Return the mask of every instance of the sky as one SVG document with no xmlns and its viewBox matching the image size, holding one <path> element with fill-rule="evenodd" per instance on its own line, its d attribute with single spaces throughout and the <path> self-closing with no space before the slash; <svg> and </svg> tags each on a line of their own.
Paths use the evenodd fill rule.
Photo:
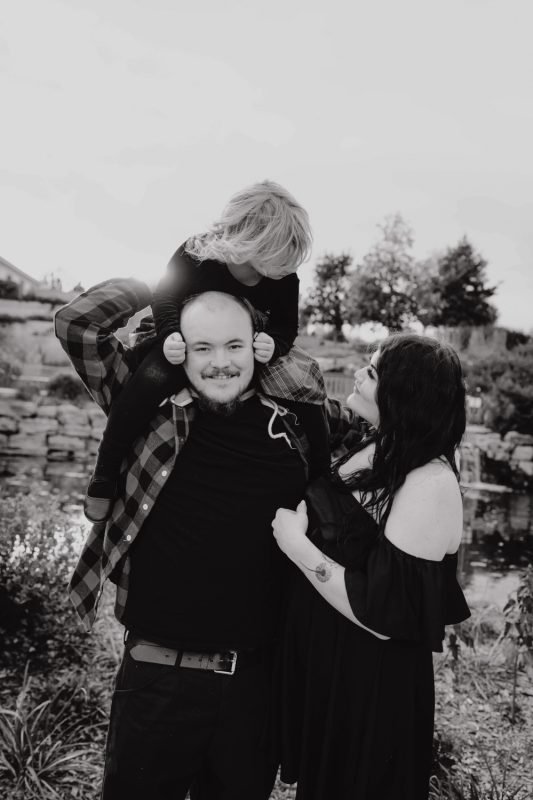
<svg viewBox="0 0 533 800">
<path fill-rule="evenodd" d="M 177 246 L 187 237 L 210 226 L 234 191 L 265 177 L 285 185 L 309 212 L 314 233 L 313 257 L 299 270 L 303 293 L 311 285 L 315 262 L 326 253 L 350 252 L 356 264 L 376 241 L 385 215 L 400 213 L 414 230 L 416 258 L 424 258 L 455 245 L 465 234 L 488 263 L 488 280 L 499 287 L 494 299 L 502 326 L 529 331 L 533 328 L 533 144 L 533 3 L 520 0 L 252 0 L 3 0 L 0 9 L 0 256 L 38 278 L 53 272 L 68 290 L 79 281 L 86 287 L 109 277 L 135 275 L 154 285 Z"/>
</svg>

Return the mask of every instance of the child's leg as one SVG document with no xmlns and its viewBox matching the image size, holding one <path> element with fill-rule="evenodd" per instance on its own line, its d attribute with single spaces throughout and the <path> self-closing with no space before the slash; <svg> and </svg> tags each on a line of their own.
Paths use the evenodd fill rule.
<svg viewBox="0 0 533 800">
<path fill-rule="evenodd" d="M 112 405 L 98 453 L 93 475 L 88 490 L 88 497 L 113 499 L 115 492 L 115 487 L 121 463 L 129 448 L 137 437 L 143 433 L 163 399 L 186 385 L 186 378 L 182 366 L 171 365 L 162 353 L 162 344 L 156 343 L 146 356 Z"/>
<path fill-rule="evenodd" d="M 279 402 L 295 413 L 300 423 L 303 427 L 310 445 L 310 463 L 309 476 L 311 480 L 328 471 L 330 467 L 331 457 L 329 442 L 329 430 L 323 405 L 290 401 L 280 398 Z"/>
</svg>

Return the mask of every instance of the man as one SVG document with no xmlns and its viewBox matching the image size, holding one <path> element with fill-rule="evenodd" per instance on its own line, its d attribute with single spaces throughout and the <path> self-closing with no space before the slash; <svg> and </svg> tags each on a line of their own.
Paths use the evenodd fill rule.
<svg viewBox="0 0 533 800">
<path fill-rule="evenodd" d="M 103 800 L 184 798 L 189 789 L 194 800 L 267 800 L 273 786 L 277 765 L 268 741 L 272 648 L 279 622 L 283 560 L 273 540 L 271 523 L 278 506 L 295 508 L 304 493 L 307 476 L 306 443 L 291 415 L 254 391 L 253 312 L 242 299 L 210 291 L 189 300 L 182 309 L 181 328 L 186 347 L 185 370 L 191 387 L 164 402 L 145 435 L 135 443 L 121 478 L 119 494 L 109 523 L 92 529 L 71 584 L 71 596 L 87 628 L 93 623 L 100 591 L 108 576 L 117 584 L 117 615 L 127 629 L 125 653 L 117 678 L 110 719 L 103 792 Z M 136 280 L 114 280 L 95 286 L 56 314 L 56 334 L 95 400 L 107 411 L 138 363 L 138 351 L 123 347 L 113 333 L 151 300 L 148 288 Z M 345 430 L 351 418 L 333 406 L 329 423 L 335 431 Z"/>
</svg>

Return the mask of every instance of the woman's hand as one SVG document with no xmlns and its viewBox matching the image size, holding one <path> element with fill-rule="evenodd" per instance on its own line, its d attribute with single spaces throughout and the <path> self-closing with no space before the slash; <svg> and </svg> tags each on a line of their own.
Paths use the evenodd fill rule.
<svg viewBox="0 0 533 800">
<path fill-rule="evenodd" d="M 309 542 L 306 536 L 306 532 L 308 527 L 308 520 L 306 503 L 303 499 L 298 505 L 296 511 L 283 508 L 279 508 L 272 523 L 273 532 L 279 547 L 292 561 L 298 561 L 302 553 Z"/>
<path fill-rule="evenodd" d="M 260 332 L 255 335 L 253 342 L 254 358 L 260 363 L 265 364 L 269 362 L 274 354 L 275 344 L 273 338 L 264 332 Z"/>
</svg>

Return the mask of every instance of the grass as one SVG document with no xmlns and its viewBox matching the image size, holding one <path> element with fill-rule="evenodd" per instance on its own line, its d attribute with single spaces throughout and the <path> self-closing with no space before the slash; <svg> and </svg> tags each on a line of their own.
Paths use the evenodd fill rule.
<svg viewBox="0 0 533 800">
<path fill-rule="evenodd" d="M 514 601 L 502 611 L 489 605 L 474 609 L 472 618 L 455 629 L 449 629 L 444 653 L 435 655 L 436 711 L 436 759 L 429 800 L 526 800 L 533 797 L 533 778 L 530 765 L 533 761 L 533 667 L 526 657 L 517 658 L 523 648 L 530 652 L 530 646 L 519 638 L 529 637 L 533 600 L 533 582 L 522 582 Z M 123 651 L 123 630 L 113 616 L 114 587 L 107 583 L 93 634 L 94 646 L 81 647 L 78 662 L 65 660 L 67 649 L 49 651 L 47 662 L 40 664 L 35 653 L 25 670 L 6 659 L 0 672 L 0 799 L 14 800 L 98 800 L 106 732 L 114 676 Z M 66 637 L 65 617 L 55 611 L 49 613 L 50 636 Z M 9 518 L 19 515 L 15 526 L 27 527 L 19 506 L 4 503 L 3 534 L 5 538 Z M 296 789 L 277 783 L 271 800 L 293 800 Z M 36 525 L 36 494 L 29 495 L 27 504 Z M 46 526 L 38 529 L 38 543 L 42 534 L 49 544 Z M 55 561 L 55 578 L 60 575 Z M 54 511 L 48 503 L 49 515 Z"/>
</svg>

